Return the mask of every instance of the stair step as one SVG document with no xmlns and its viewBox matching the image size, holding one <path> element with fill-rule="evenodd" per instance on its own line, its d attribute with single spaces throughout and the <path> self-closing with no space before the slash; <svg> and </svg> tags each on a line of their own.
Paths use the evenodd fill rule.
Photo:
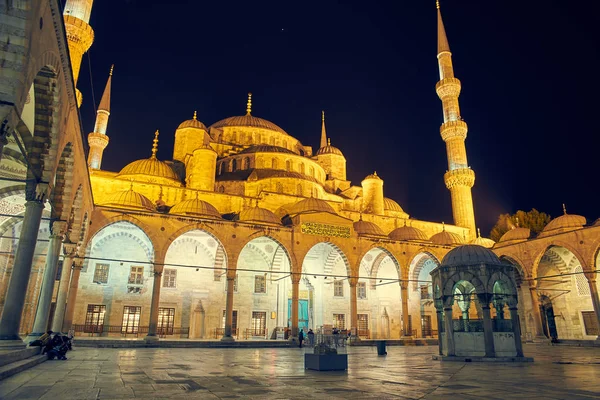
<svg viewBox="0 0 600 400">
<path fill-rule="evenodd" d="M 0 369 L 0 380 L 4 379 L 23 371 L 26 370 L 47 360 L 47 355 L 35 355 L 35 356 L 20 360 L 4 365 Z"/>
<path fill-rule="evenodd" d="M 4 351 L 0 352 L 0 367 L 17 361 L 23 360 L 36 355 L 41 352 L 41 347 L 28 347 L 24 349 Z"/>
</svg>

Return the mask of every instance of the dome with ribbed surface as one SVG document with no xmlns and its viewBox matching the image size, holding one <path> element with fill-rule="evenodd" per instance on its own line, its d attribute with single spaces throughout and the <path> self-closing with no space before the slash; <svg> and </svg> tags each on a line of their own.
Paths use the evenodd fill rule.
<svg viewBox="0 0 600 400">
<path fill-rule="evenodd" d="M 441 263 L 441 267 L 448 266 L 461 266 L 485 264 L 490 265 L 502 265 L 500 260 L 494 252 L 482 246 L 471 244 L 470 244 L 457 247 L 446 254 Z"/>
<path fill-rule="evenodd" d="M 525 240 L 529 238 L 531 234 L 531 233 L 530 229 L 526 228 L 518 227 L 512 229 L 508 231 L 499 239 L 499 243 L 515 240 Z"/>
<path fill-rule="evenodd" d="M 288 149 L 281 147 L 272 145 L 261 144 L 257 145 L 254 145 L 247 148 L 240 152 L 239 154 L 260 153 L 262 152 L 267 153 L 276 153 L 297 154 L 292 151 Z"/>
<path fill-rule="evenodd" d="M 181 214 L 190 216 L 207 217 L 212 218 L 216 218 L 220 219 L 221 215 L 215 207 L 209 203 L 205 201 L 195 198 L 197 199 L 193 199 L 185 200 L 173 206 L 170 210 L 170 214 Z"/>
<path fill-rule="evenodd" d="M 297 214 L 307 212 L 324 212 L 328 213 L 337 214 L 336 213 L 332 206 L 325 201 L 320 199 L 314 198 L 308 198 L 298 202 L 289 210 L 291 214 Z"/>
<path fill-rule="evenodd" d="M 600 226 L 600 218 L 598 218 L 593 224 L 593 226 Z"/>
<path fill-rule="evenodd" d="M 430 240 L 433 244 L 440 245 L 451 245 L 462 244 L 463 242 L 462 238 L 457 234 L 451 232 L 443 231 L 438 233 L 432 236 Z"/>
<path fill-rule="evenodd" d="M 390 239 L 394 240 L 403 241 L 418 241 L 422 242 L 425 241 L 429 241 L 428 237 L 424 232 L 419 229 L 412 227 L 408 226 L 404 226 L 395 229 L 388 235 Z"/>
<path fill-rule="evenodd" d="M 201 129 L 205 131 L 207 131 L 207 129 L 205 125 L 201 122 L 197 120 L 197 114 L 198 113 L 194 112 L 193 118 L 185 121 L 180 124 L 177 129 L 183 129 L 188 128 Z"/>
<path fill-rule="evenodd" d="M 154 158 L 149 158 L 135 161 L 129 164 L 122 169 L 117 176 L 121 178 L 131 177 L 135 179 L 135 176 L 144 175 L 146 176 L 159 177 L 172 180 L 181 183 L 178 177 L 171 167 L 166 163 Z"/>
<path fill-rule="evenodd" d="M 343 154 L 340 149 L 331 145 L 327 145 L 327 146 L 322 147 L 317 151 L 316 155 L 333 154 L 343 156 Z"/>
<path fill-rule="evenodd" d="M 369 175 L 364 178 L 364 180 L 371 179 L 377 180 L 381 180 L 381 179 L 377 174 L 375 171 L 374 173 Z"/>
<path fill-rule="evenodd" d="M 397 212 L 404 212 L 400 205 L 395 201 L 389 198 L 384 198 L 384 209 L 387 210 Z"/>
<path fill-rule="evenodd" d="M 487 248 L 491 248 L 497 243 L 492 240 L 480 236 L 470 242 L 470 244 L 478 245 Z"/>
<path fill-rule="evenodd" d="M 367 221 L 361 220 L 353 223 L 354 231 L 360 235 L 385 236 L 385 234 L 379 226 L 374 223 Z"/>
<path fill-rule="evenodd" d="M 565 214 L 552 220 L 544 227 L 540 236 L 544 236 L 556 233 L 551 231 L 566 230 L 571 230 L 581 228 L 585 225 L 587 221 L 585 217 L 579 215 L 569 214 Z"/>
<path fill-rule="evenodd" d="M 276 224 L 281 225 L 281 220 L 272 212 L 264 208 L 258 207 L 253 207 L 248 209 L 241 211 L 239 215 L 239 221 L 261 223 Z"/>
<path fill-rule="evenodd" d="M 278 132 L 283 134 L 288 135 L 284 130 L 275 124 L 269 121 L 250 115 L 246 115 L 242 116 L 235 116 L 224 119 L 213 124 L 211 128 L 238 127 L 250 127 L 261 128 L 270 130 Z"/>
<path fill-rule="evenodd" d="M 129 190 L 121 191 L 114 193 L 104 202 L 100 205 L 122 208 L 130 208 L 134 209 L 143 210 L 154 211 L 155 207 L 151 200 L 141 194 L 136 192 L 131 188 Z"/>
</svg>

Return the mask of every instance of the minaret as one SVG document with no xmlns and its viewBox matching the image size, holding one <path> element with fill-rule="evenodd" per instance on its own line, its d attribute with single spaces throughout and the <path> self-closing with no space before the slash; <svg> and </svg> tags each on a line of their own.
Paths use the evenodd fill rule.
<svg viewBox="0 0 600 400">
<path fill-rule="evenodd" d="M 93 0 L 67 0 L 64 10 L 64 20 L 74 80 L 75 86 L 77 85 L 83 54 L 87 52 L 94 40 L 94 32 L 89 23 Z M 78 105 L 81 105 L 82 97 L 80 90 L 76 89 L 76 93 Z"/>
<path fill-rule="evenodd" d="M 91 169 L 100 169 L 104 150 L 107 146 L 109 142 L 109 138 L 106 134 L 107 130 L 107 126 L 110 114 L 110 107 L 111 87 L 112 77 L 114 65 L 110 69 L 109 77 L 99 106 L 97 112 L 97 116 L 95 124 L 94 131 L 88 135 L 88 142 L 90 149 L 88 160 L 88 164 Z"/>
<path fill-rule="evenodd" d="M 322 111 L 322 128 L 321 133 L 320 148 L 323 148 L 327 146 L 328 144 L 326 132 L 325 123 L 325 118 L 324 111 Z"/>
<path fill-rule="evenodd" d="M 443 104 L 443 110 L 444 122 L 440 128 L 440 133 L 446 145 L 448 162 L 448 170 L 444 176 L 444 181 L 451 194 L 454 223 L 458 226 L 470 228 L 469 240 L 476 239 L 476 230 L 473 203 L 471 189 L 474 185 L 475 179 L 475 174 L 468 165 L 465 144 L 468 129 L 466 124 L 461 117 L 458 98 L 461 90 L 461 82 L 454 77 L 452 58 L 441 14 L 439 1 L 436 1 L 438 20 L 438 59 L 440 79 L 436 86 L 436 91 Z"/>
</svg>

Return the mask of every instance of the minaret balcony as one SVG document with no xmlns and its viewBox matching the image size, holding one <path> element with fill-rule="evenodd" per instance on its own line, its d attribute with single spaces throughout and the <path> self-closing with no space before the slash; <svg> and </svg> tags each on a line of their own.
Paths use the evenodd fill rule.
<svg viewBox="0 0 600 400">
<path fill-rule="evenodd" d="M 84 21 L 80 19 L 67 14 L 68 15 L 63 15 L 66 31 L 66 35 L 68 40 L 79 45 L 83 50 L 83 52 L 87 51 L 91 46 L 94 40 L 94 32 L 92 28 L 89 24 Z"/>
<path fill-rule="evenodd" d="M 458 138 L 465 140 L 467 136 L 468 128 L 466 122 L 459 120 L 454 121 L 449 121 L 441 125 L 440 129 L 440 133 L 442 138 L 445 142 L 451 139 Z"/>
<path fill-rule="evenodd" d="M 475 174 L 473 170 L 469 168 L 463 168 L 459 169 L 448 171 L 444 174 L 444 181 L 448 190 L 458 186 L 465 186 L 471 188 L 474 186 L 475 178 Z"/>
<path fill-rule="evenodd" d="M 88 135 L 88 145 L 91 147 L 98 147 L 102 149 L 106 148 L 109 142 L 109 137 L 106 135 L 101 133 L 93 132 Z"/>
<path fill-rule="evenodd" d="M 445 78 L 441 80 L 436 84 L 436 90 L 438 97 L 442 100 L 447 97 L 452 97 L 456 98 L 460 95 L 461 87 L 461 83 L 459 79 L 455 78 Z"/>
</svg>

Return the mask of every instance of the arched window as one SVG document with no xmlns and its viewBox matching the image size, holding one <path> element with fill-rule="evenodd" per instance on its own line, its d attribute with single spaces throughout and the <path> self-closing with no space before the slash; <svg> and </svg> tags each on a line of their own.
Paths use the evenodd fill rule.
<svg viewBox="0 0 600 400">
<path fill-rule="evenodd" d="M 245 170 L 249 169 L 250 167 L 250 161 L 249 157 L 245 157 L 243 160 L 243 164 L 242 168 Z"/>
<path fill-rule="evenodd" d="M 274 137 L 270 137 L 269 142 L 269 144 L 274 146 L 275 144 L 275 139 Z"/>
<path fill-rule="evenodd" d="M 222 184 L 220 187 L 219 185 L 218 192 L 220 193 L 224 193 L 225 188 L 224 187 Z"/>
<path fill-rule="evenodd" d="M 272 161 L 272 169 L 276 169 L 280 168 L 278 166 L 278 160 L 275 158 L 273 158 Z"/>
<path fill-rule="evenodd" d="M 253 136 L 252 133 L 247 133 L 247 144 L 252 144 L 253 140 Z"/>
<path fill-rule="evenodd" d="M 286 160 L 286 170 L 289 172 L 293 171 L 292 170 L 292 162 L 290 160 Z"/>
<path fill-rule="evenodd" d="M 301 184 L 298 184 L 297 187 L 297 195 L 299 196 L 303 196 L 303 189 Z"/>
<path fill-rule="evenodd" d="M 578 295 L 583 296 L 588 296 L 590 295 L 590 291 L 587 279 L 583 273 L 583 270 L 581 266 L 579 266 L 574 269 L 576 283 Z"/>
<path fill-rule="evenodd" d="M 309 168 L 309 175 L 313 177 L 314 177 L 314 169 L 311 165 Z"/>
<path fill-rule="evenodd" d="M 278 182 L 277 184 L 276 182 L 276 192 L 281 194 L 282 192 L 283 194 L 283 187 L 282 183 Z"/>
<path fill-rule="evenodd" d="M 235 159 L 233 159 L 231 163 L 232 167 L 231 169 L 232 171 L 233 172 L 237 170 L 237 160 Z"/>
<path fill-rule="evenodd" d="M 302 162 L 300 165 L 300 173 L 305 174 L 305 166 Z"/>
</svg>

